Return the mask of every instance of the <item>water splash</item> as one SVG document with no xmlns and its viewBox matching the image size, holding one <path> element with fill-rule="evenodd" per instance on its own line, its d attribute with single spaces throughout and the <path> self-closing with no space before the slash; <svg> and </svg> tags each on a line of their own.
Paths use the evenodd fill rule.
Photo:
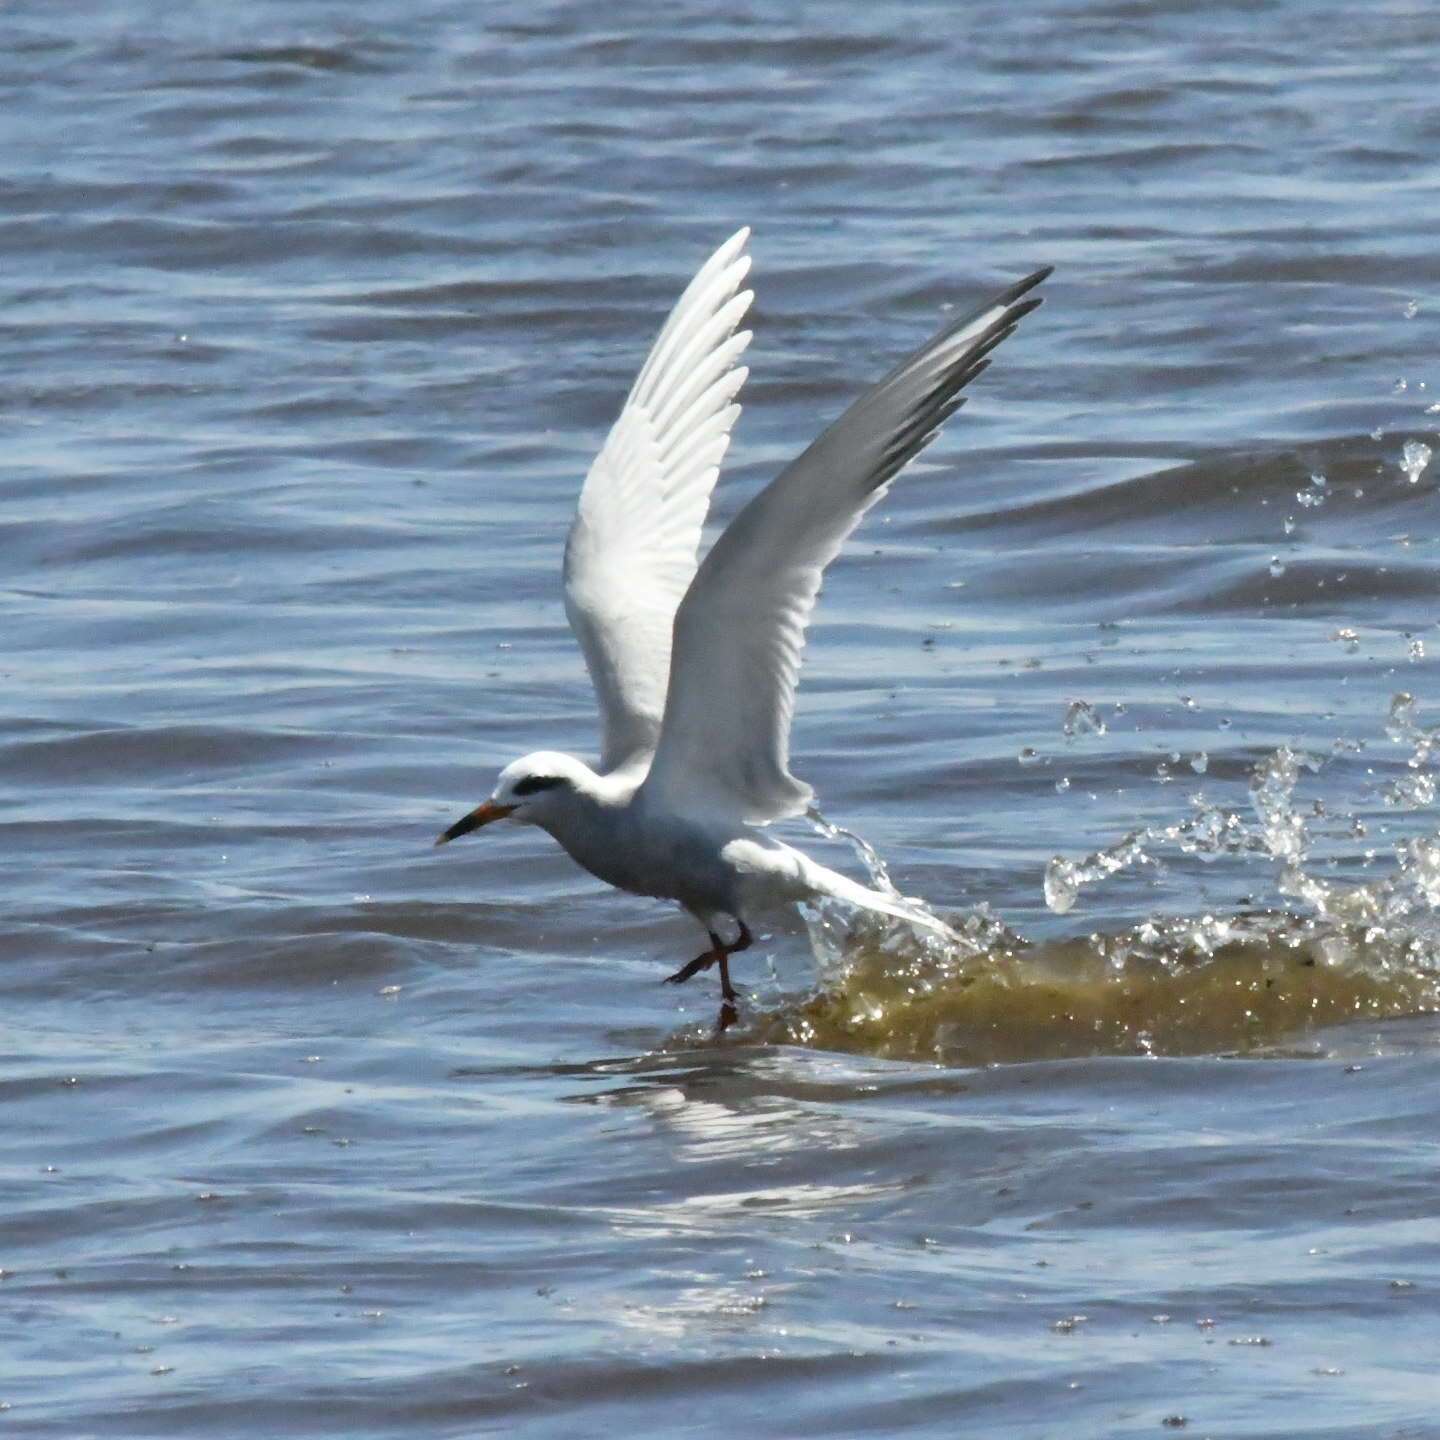
<svg viewBox="0 0 1440 1440">
<path fill-rule="evenodd" d="M 1301 902 L 1319 923 L 1385 925 L 1435 942 L 1437 965 L 1440 969 L 1440 922 L 1431 872 L 1432 839 L 1411 837 L 1395 843 L 1395 869 L 1374 879 L 1352 884 L 1319 876 L 1311 863 L 1312 835 L 1295 793 L 1306 774 L 1320 774 L 1327 762 L 1321 757 L 1283 745 L 1256 763 L 1248 785 L 1253 819 L 1210 802 L 1202 793 L 1191 798 L 1192 814 L 1175 824 L 1134 830 L 1109 846 L 1079 860 L 1056 856 L 1044 876 L 1046 903 L 1054 913 L 1067 913 L 1075 907 L 1083 888 L 1138 865 L 1156 865 L 1167 846 L 1206 860 L 1226 856 L 1253 856 L 1275 863 L 1273 886 L 1280 896 Z M 1406 749 L 1405 774 L 1378 787 L 1378 796 L 1388 808 L 1426 811 L 1440 793 L 1440 778 L 1433 772 L 1440 761 L 1440 724 L 1425 726 L 1417 721 L 1415 697 L 1400 691 L 1390 701 L 1385 732 L 1390 740 Z M 1348 834 L 1357 838 L 1367 833 L 1363 820 L 1351 816 Z M 1315 801 L 1310 814 L 1335 822 L 1322 802 Z M 1338 745 L 1338 753 L 1357 747 Z"/>
<path fill-rule="evenodd" d="M 1136 864 L 1150 863 L 1151 858 L 1144 847 L 1151 834 L 1143 829 L 1129 833 L 1110 846 L 1078 861 L 1059 856 L 1053 858 L 1046 867 L 1043 883 L 1046 902 L 1049 909 L 1056 914 L 1068 913 L 1077 901 L 1083 886 L 1118 873 Z"/>
<path fill-rule="evenodd" d="M 865 870 L 872 887 L 892 901 L 903 914 L 886 915 L 871 912 L 876 936 L 883 933 L 885 948 L 945 948 L 963 943 L 963 937 L 918 897 L 903 895 L 893 882 L 885 862 L 873 846 L 855 832 L 831 822 L 812 803 L 804 816 L 822 837 L 847 843 Z M 849 902 L 821 896 L 798 907 L 809 931 L 812 950 L 824 976 L 844 969 L 845 937 L 856 911 Z"/>
<path fill-rule="evenodd" d="M 1393 808 L 1409 810 L 1427 809 L 1434 801 L 1437 793 L 1436 777 L 1428 771 L 1440 746 L 1440 726 L 1421 727 L 1415 720 L 1415 698 L 1411 693 L 1401 691 L 1393 697 L 1390 706 L 1386 733 L 1395 743 L 1411 747 L 1407 762 L 1408 773 L 1389 783 L 1382 792 L 1385 803 Z"/>
<path fill-rule="evenodd" d="M 894 884 L 887 866 L 875 848 L 853 831 L 829 821 L 812 802 L 805 812 L 805 817 L 819 834 L 828 839 L 841 840 L 850 845 L 858 861 L 864 868 L 873 888 L 897 900 L 907 900 Z"/>
<path fill-rule="evenodd" d="M 1367 941 L 1357 929 L 1341 930 L 1280 912 L 1150 921 L 1122 933 L 1031 947 L 989 916 L 977 917 L 971 957 L 897 956 L 852 938 L 852 956 L 841 983 L 830 983 L 797 1005 L 755 1016 L 746 1027 L 750 1038 L 907 1060 L 968 1064 L 1109 1054 L 1151 1055 L 1244 1052 L 1316 1053 L 1297 1041 L 1310 1028 L 1359 1019 L 1376 1020 L 1440 1006 L 1440 981 L 1404 944 Z"/>
<path fill-rule="evenodd" d="M 1387 737 L 1397 744 L 1410 748 L 1406 763 L 1414 771 L 1432 763 L 1440 749 L 1440 723 L 1428 727 L 1419 725 L 1416 719 L 1417 703 L 1413 693 L 1401 690 L 1393 695 L 1388 708 L 1386 730 Z"/>
<path fill-rule="evenodd" d="M 1363 741 L 1337 741 L 1329 757 L 1282 745 L 1253 765 L 1244 807 L 1232 808 L 1195 793 L 1187 815 L 1171 824 L 1138 828 L 1083 858 L 1055 857 L 1045 871 L 1045 899 L 1054 914 L 1071 913 L 1089 888 L 1135 868 L 1163 865 L 1168 854 L 1267 868 L 1269 886 L 1286 907 L 1150 918 L 1126 930 L 1033 944 L 984 908 L 949 921 L 954 937 L 922 936 L 904 922 L 821 904 L 806 913 L 822 977 L 819 992 L 752 1019 L 746 1028 L 755 1039 L 954 1063 L 1105 1053 L 1142 1054 L 1274 1050 L 1314 1054 L 1303 1038 L 1316 1028 L 1355 1019 L 1374 1020 L 1440 1009 L 1440 834 L 1414 833 L 1390 841 L 1390 866 L 1381 850 L 1354 850 L 1370 836 L 1366 820 L 1320 798 L 1301 800 L 1333 758 L 1365 749 Z M 1440 795 L 1440 724 L 1421 724 L 1414 695 L 1399 691 L 1389 703 L 1384 734 L 1404 751 L 1404 775 L 1371 782 L 1370 798 L 1394 811 L 1423 816 Z M 813 814 L 823 833 L 850 840 L 878 887 L 895 888 L 871 846 Z M 1345 844 L 1354 875 L 1323 852 L 1338 839 Z"/>
<path fill-rule="evenodd" d="M 1181 821 L 1165 827 L 1145 827 L 1131 831 L 1112 844 L 1078 860 L 1056 855 L 1047 865 L 1043 882 L 1046 905 L 1053 913 L 1064 914 L 1073 909 L 1084 886 L 1101 881 L 1134 867 L 1159 864 L 1159 849 L 1172 844 L 1186 854 L 1209 860 L 1222 855 L 1262 854 L 1291 862 L 1305 854 L 1305 825 L 1290 801 L 1302 768 L 1317 768 L 1316 759 L 1282 746 L 1257 766 L 1251 781 L 1251 797 L 1259 825 L 1248 824 L 1241 815 L 1209 802 L 1202 793 L 1191 797 L 1192 813 Z"/>
</svg>

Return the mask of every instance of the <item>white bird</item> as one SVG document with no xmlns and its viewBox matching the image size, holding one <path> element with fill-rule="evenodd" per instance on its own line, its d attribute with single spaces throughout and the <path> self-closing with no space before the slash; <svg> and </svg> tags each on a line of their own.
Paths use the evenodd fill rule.
<svg viewBox="0 0 1440 1440">
<path fill-rule="evenodd" d="M 625 891 L 678 901 L 708 932 L 709 948 L 667 978 L 677 983 L 718 964 L 724 1001 L 720 1029 L 735 1018 L 728 957 L 753 943 L 746 919 L 758 910 L 822 895 L 936 927 L 937 921 L 823 866 L 759 828 L 808 809 L 813 791 L 789 772 L 789 735 L 804 636 L 825 569 L 863 515 L 965 400 L 960 392 L 988 363 L 986 357 L 1041 300 L 1027 294 L 1051 272 L 1043 268 L 944 329 L 866 391 L 736 516 L 697 567 L 697 551 L 711 493 L 740 407 L 734 400 L 748 373 L 736 363 L 752 336 L 736 329 L 754 296 L 740 289 L 750 267 L 743 228 L 702 266 L 664 325 L 581 491 L 564 556 L 565 606 L 597 692 L 603 735 L 599 769 L 567 754 L 537 751 L 504 767 L 490 797 L 439 836 L 438 845 L 503 818 L 542 827 L 591 874 Z"/>
</svg>

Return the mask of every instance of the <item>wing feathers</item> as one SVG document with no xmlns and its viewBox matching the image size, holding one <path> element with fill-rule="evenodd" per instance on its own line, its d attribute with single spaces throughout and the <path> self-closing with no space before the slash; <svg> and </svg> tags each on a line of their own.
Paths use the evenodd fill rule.
<svg viewBox="0 0 1440 1440">
<path fill-rule="evenodd" d="M 667 370 L 656 380 L 631 398 L 632 405 L 645 406 L 658 432 L 664 432 L 680 411 L 711 385 L 720 381 L 750 341 L 749 329 L 734 335 L 734 329 L 754 297 L 751 291 L 743 291 L 728 305 L 714 314 L 709 323 L 685 338 L 685 344 L 677 347 Z"/>
<path fill-rule="evenodd" d="M 733 297 L 750 267 L 749 256 L 733 257 L 748 239 L 749 229 L 743 229 L 712 256 L 685 291 L 658 337 L 632 388 L 630 399 L 647 404 L 656 388 L 661 388 L 679 373 L 674 367 L 676 356 L 713 317 L 715 310 Z M 739 315 L 743 314 L 749 303 L 749 291 L 739 308 Z"/>
<path fill-rule="evenodd" d="M 722 245 L 694 277 L 665 322 L 584 485 L 565 551 L 565 607 L 590 669 L 602 713 L 602 765 L 609 770 L 650 758 L 658 733 L 668 675 L 674 610 L 695 572 L 697 548 L 712 489 L 740 408 L 734 401 L 747 373 L 735 364 L 749 342 L 749 332 L 734 333 L 753 297 L 739 289 L 749 268 L 746 228 Z"/>
<path fill-rule="evenodd" d="M 709 552 L 676 613 L 672 667 L 662 729 L 645 788 L 670 810 L 728 814 L 759 824 L 804 809 L 812 792 L 789 772 L 789 734 L 805 632 L 825 568 L 866 511 L 963 403 L 963 387 L 988 366 L 988 355 L 1040 301 L 1022 298 L 1051 272 L 1046 268 L 1011 287 L 987 305 L 948 326 L 863 394 L 801 456 L 746 505 Z"/>
</svg>

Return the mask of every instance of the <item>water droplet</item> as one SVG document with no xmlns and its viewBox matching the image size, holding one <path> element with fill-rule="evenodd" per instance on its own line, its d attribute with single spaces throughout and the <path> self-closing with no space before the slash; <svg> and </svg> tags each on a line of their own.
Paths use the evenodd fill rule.
<svg viewBox="0 0 1440 1440">
<path fill-rule="evenodd" d="M 1063 794 L 1071 788 L 1071 782 L 1069 777 L 1060 777 L 1055 783 L 1055 790 L 1059 793 Z"/>
<path fill-rule="evenodd" d="M 1347 653 L 1354 654 L 1359 650 L 1359 639 L 1358 634 L 1353 628 L 1343 627 L 1334 631 L 1331 638 L 1343 645 Z"/>
<path fill-rule="evenodd" d="M 1286 567 L 1284 563 L 1278 555 L 1272 555 L 1269 562 L 1268 569 L 1271 576 L 1277 578 L 1281 576 L 1285 573 Z"/>
<path fill-rule="evenodd" d="M 1412 664 L 1425 659 L 1426 652 L 1423 640 L 1412 636 L 1408 641 L 1407 648 L 1407 658 Z"/>
<path fill-rule="evenodd" d="M 1070 701 L 1067 707 L 1062 727 L 1066 739 L 1071 741 L 1080 736 L 1092 734 L 1101 735 L 1107 733 L 1107 725 L 1090 703 L 1079 699 Z"/>
<path fill-rule="evenodd" d="M 1386 805 L 1393 808 L 1411 810 L 1427 808 L 1434 800 L 1436 795 L 1436 783 L 1430 775 L 1414 774 L 1402 777 L 1386 786 L 1383 799 Z"/>
<path fill-rule="evenodd" d="M 1431 447 L 1419 441 L 1411 440 L 1405 442 L 1399 464 L 1409 483 L 1413 485 L 1418 484 L 1421 475 L 1431 461 L 1433 454 Z"/>
<path fill-rule="evenodd" d="M 1035 747 L 1025 746 L 1019 752 L 1017 758 L 1019 763 L 1024 766 L 1030 766 L 1039 763 L 1041 757 Z"/>
<path fill-rule="evenodd" d="M 1388 709 L 1388 728 L 1391 734 L 1391 738 L 1402 739 L 1414 728 L 1415 697 L 1411 692 L 1400 691 L 1392 696 Z M 1400 731 L 1401 735 L 1396 735 L 1393 731 Z"/>
<path fill-rule="evenodd" d="M 1199 751 L 1190 757 L 1190 767 L 1197 774 L 1207 774 L 1209 759 L 1208 754 L 1203 751 Z"/>
<path fill-rule="evenodd" d="M 1303 820 L 1295 813 L 1292 802 L 1294 790 L 1298 782 L 1302 757 L 1299 752 L 1283 746 L 1257 765 L 1250 782 L 1252 804 L 1261 822 L 1265 846 L 1273 858 L 1287 862 L 1293 866 L 1303 859 L 1306 851 L 1306 834 Z"/>
<path fill-rule="evenodd" d="M 1069 913 L 1078 897 L 1080 886 L 1080 878 L 1078 867 L 1064 857 L 1056 856 L 1047 865 L 1044 876 L 1044 893 L 1047 906 L 1053 913 L 1060 914 Z"/>
<path fill-rule="evenodd" d="M 1420 303 L 1418 299 L 1411 298 L 1404 306 L 1402 310 L 1402 316 L 1406 319 L 1413 319 L 1419 311 Z"/>
</svg>

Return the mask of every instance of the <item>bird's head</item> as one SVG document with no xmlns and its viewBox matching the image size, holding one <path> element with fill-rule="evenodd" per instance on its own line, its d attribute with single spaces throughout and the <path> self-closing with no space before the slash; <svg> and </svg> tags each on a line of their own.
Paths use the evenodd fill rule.
<svg viewBox="0 0 1440 1440">
<path fill-rule="evenodd" d="M 502 770 L 490 797 L 443 832 L 435 843 L 440 845 L 500 819 L 508 818 L 520 823 L 545 825 L 572 804 L 592 773 L 582 762 L 562 753 L 541 751 L 528 755 L 511 763 Z"/>
</svg>

